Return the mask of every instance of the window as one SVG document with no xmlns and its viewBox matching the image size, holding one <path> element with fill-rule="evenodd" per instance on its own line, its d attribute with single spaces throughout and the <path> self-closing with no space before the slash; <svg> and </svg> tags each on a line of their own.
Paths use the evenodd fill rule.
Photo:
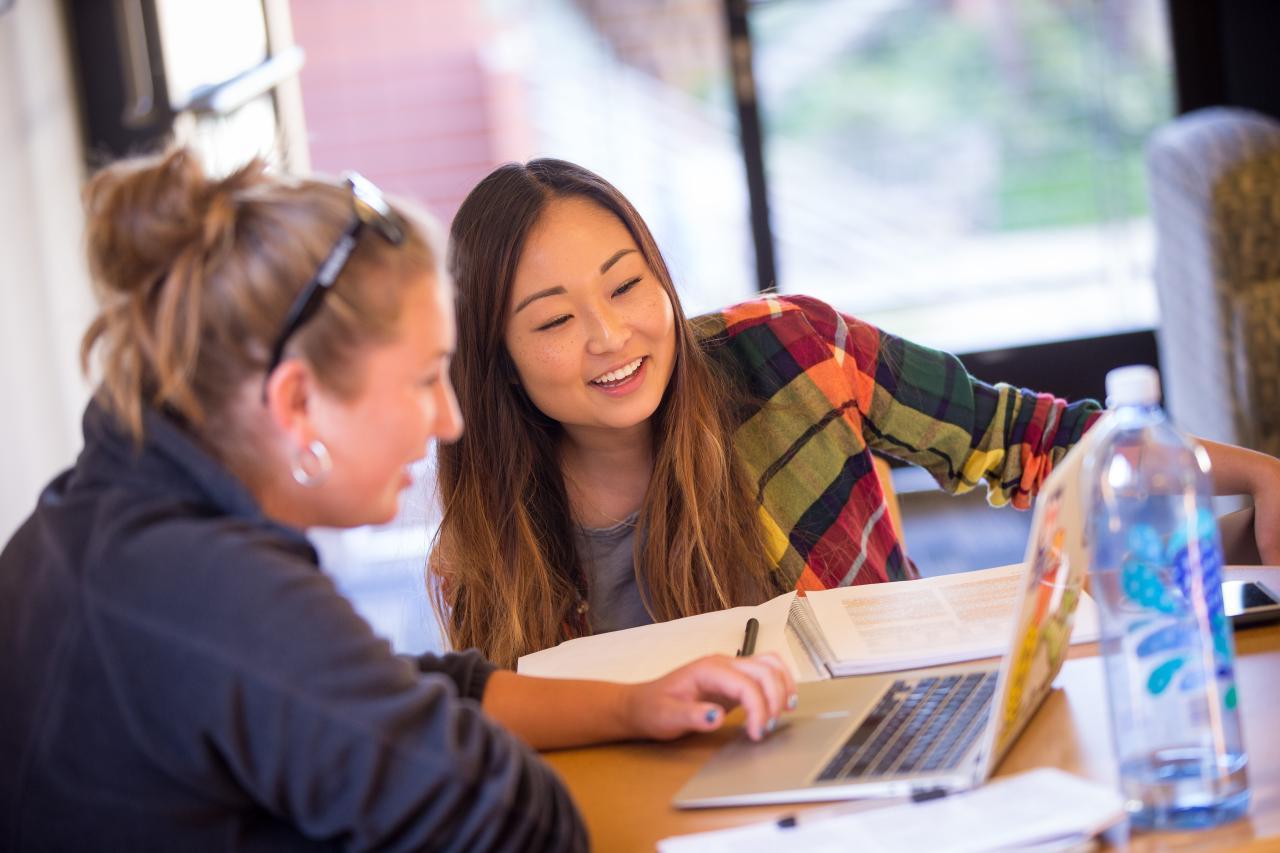
<svg viewBox="0 0 1280 853">
<path fill-rule="evenodd" d="M 1163 4 L 1157 0 L 1094 2 L 1075 0 L 780 0 L 753 5 L 751 16 L 781 288 L 815 295 L 904 337 L 959 352 L 1151 328 L 1156 318 L 1150 275 L 1152 236 L 1147 217 L 1142 144 L 1152 129 L 1171 115 L 1172 77 Z"/>
</svg>

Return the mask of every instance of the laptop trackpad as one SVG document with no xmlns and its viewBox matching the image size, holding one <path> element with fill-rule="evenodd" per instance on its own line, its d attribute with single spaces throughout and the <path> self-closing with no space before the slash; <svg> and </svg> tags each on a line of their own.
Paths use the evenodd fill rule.
<svg viewBox="0 0 1280 853">
<path fill-rule="evenodd" d="M 743 734 L 717 752 L 676 796 L 674 805 L 685 806 L 704 804 L 711 805 L 725 797 L 738 802 L 750 802 L 753 794 L 800 788 L 810 784 L 828 755 L 845 739 L 861 716 L 844 712 L 834 712 L 818 716 L 797 716 L 784 721 L 774 733 L 761 742 L 752 742 Z"/>
</svg>

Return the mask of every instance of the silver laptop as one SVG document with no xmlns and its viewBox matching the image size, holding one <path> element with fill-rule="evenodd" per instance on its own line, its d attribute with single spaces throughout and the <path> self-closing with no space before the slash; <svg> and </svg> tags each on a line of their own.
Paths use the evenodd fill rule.
<svg viewBox="0 0 1280 853">
<path fill-rule="evenodd" d="M 673 804 L 682 808 L 830 800 L 860 797 L 910 796 L 919 799 L 976 786 L 985 781 L 1044 699 L 1067 654 L 1071 629 L 1086 570 L 1080 503 L 1074 482 L 1078 467 L 1077 463 L 1054 472 L 1038 500 L 1025 562 L 1026 576 L 1008 649 L 998 667 L 977 663 L 882 675 L 834 679 L 800 684 L 800 710 L 787 718 L 773 735 L 756 744 L 743 735 L 720 750 L 677 794 Z"/>
</svg>

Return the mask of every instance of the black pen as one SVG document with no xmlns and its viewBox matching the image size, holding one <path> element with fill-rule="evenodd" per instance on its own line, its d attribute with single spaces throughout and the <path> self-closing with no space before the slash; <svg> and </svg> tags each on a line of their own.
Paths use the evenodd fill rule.
<svg viewBox="0 0 1280 853">
<path fill-rule="evenodd" d="M 749 656 L 754 654 L 759 625 L 757 619 L 753 617 L 748 619 L 746 623 L 744 637 L 742 646 L 736 656 Z"/>
<path fill-rule="evenodd" d="M 913 791 L 909 797 L 904 796 L 881 799 L 867 799 L 850 801 L 831 806 L 816 808 L 805 812 L 786 815 L 774 821 L 777 827 L 783 829 L 792 829 L 811 822 L 840 817 L 864 811 L 909 803 L 920 803 L 948 796 L 948 792 L 940 787 Z"/>
</svg>

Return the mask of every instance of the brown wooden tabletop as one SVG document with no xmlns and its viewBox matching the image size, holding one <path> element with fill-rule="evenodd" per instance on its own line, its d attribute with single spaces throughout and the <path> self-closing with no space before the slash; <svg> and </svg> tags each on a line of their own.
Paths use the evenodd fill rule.
<svg viewBox="0 0 1280 853">
<path fill-rule="evenodd" d="M 816 806 L 791 805 L 685 810 L 672 808 L 671 798 L 713 752 L 736 735 L 737 725 L 728 725 L 717 733 L 687 737 L 672 743 L 632 743 L 550 752 L 543 755 L 565 781 L 587 822 L 594 849 L 607 852 L 653 850 L 658 840 L 669 836 L 724 828 L 778 817 Z M 1249 815 L 1240 821 L 1205 832 L 1133 835 L 1129 847 L 1135 850 L 1254 848 L 1280 850 L 1280 749 L 1272 735 L 1280 720 L 1280 625 L 1241 629 L 1236 634 L 1238 681 L 1252 795 Z M 996 777 L 1051 765 L 1102 782 L 1115 782 L 1115 765 L 1111 754 L 1102 669 L 1094 646 L 1075 646 L 1049 697 L 997 770 Z M 1266 568 L 1231 568 L 1228 577 L 1273 579 L 1272 588 L 1280 592 L 1280 569 Z M 730 724 L 740 721 L 736 714 L 729 717 Z"/>
</svg>

